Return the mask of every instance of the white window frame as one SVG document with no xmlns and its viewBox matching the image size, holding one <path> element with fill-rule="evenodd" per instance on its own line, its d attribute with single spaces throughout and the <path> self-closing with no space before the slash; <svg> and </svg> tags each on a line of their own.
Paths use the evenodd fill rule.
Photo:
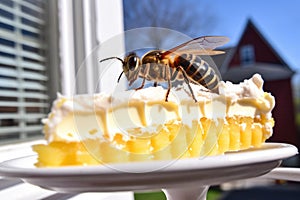
<svg viewBox="0 0 300 200">
<path fill-rule="evenodd" d="M 101 83 L 99 85 L 99 78 L 102 70 L 97 68 L 98 64 L 98 60 L 87 60 L 85 67 L 80 69 L 82 63 L 91 53 L 99 45 L 113 37 L 124 32 L 122 8 L 123 10 L 122 0 L 109 1 L 105 0 L 91 0 L 87 1 L 83 0 L 78 1 L 60 0 L 58 1 L 59 15 L 59 21 L 61 22 L 59 26 L 59 36 L 60 40 L 59 44 L 60 54 L 60 60 L 61 80 L 62 84 L 61 93 L 69 96 L 80 93 L 93 93 L 108 90 L 111 84 Z M 115 47 L 120 52 L 124 52 L 124 41 L 121 41 L 120 44 Z M 118 74 L 114 71 L 108 73 L 115 73 L 111 75 Z M 105 80 L 101 80 L 101 82 L 105 82 Z"/>
</svg>

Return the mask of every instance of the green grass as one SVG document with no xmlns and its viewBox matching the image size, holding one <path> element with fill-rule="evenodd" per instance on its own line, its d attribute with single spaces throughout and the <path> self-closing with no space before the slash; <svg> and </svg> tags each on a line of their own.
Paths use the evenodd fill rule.
<svg viewBox="0 0 300 200">
<path fill-rule="evenodd" d="M 166 200 L 166 198 L 163 192 L 157 191 L 159 192 L 152 192 L 136 193 L 134 195 L 134 199 L 137 200 Z"/>
<path fill-rule="evenodd" d="M 221 195 L 222 194 L 220 190 L 216 189 L 210 189 L 208 192 L 207 196 L 207 200 L 216 200 L 220 199 Z"/>
<path fill-rule="evenodd" d="M 140 193 L 136 192 L 134 195 L 134 199 L 137 200 L 166 200 L 166 198 L 163 192 L 157 191 L 159 192 L 148 192 Z M 221 191 L 220 191 L 217 189 L 210 189 L 208 192 L 207 196 L 207 200 L 217 200 L 219 199 L 221 195 Z"/>
</svg>

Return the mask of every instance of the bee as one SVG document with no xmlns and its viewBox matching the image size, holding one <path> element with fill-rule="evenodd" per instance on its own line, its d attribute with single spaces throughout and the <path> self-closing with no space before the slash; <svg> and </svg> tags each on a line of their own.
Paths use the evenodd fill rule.
<svg viewBox="0 0 300 200">
<path fill-rule="evenodd" d="M 122 62 L 123 70 L 118 79 L 118 83 L 124 72 L 130 87 L 137 78 L 142 78 L 142 82 L 141 86 L 134 89 L 138 90 L 143 88 L 146 80 L 153 81 L 155 86 L 160 82 L 168 82 L 168 89 L 165 96 L 165 101 L 168 101 L 168 97 L 172 86 L 172 82 L 176 80 L 185 81 L 195 102 L 197 102 L 196 98 L 192 89 L 190 83 L 201 85 L 213 92 L 217 92 L 220 79 L 215 70 L 205 60 L 200 57 L 202 55 L 216 55 L 224 53 L 223 51 L 218 51 L 214 49 L 228 42 L 230 40 L 226 37 L 220 36 L 204 36 L 195 38 L 168 50 L 153 50 L 146 53 L 141 58 L 134 52 L 129 53 L 123 60 L 118 57 L 111 57 L 100 60 L 102 62 L 112 59 L 116 59 Z"/>
</svg>

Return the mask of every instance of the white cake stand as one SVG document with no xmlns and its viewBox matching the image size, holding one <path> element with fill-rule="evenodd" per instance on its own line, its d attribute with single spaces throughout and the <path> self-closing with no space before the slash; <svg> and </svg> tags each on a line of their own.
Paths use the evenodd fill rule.
<svg viewBox="0 0 300 200">
<path fill-rule="evenodd" d="M 297 154 L 297 148 L 291 145 L 276 143 L 264 144 L 262 148 L 230 153 L 220 156 L 214 156 L 197 159 L 182 159 L 175 161 L 137 162 L 137 163 L 118 164 L 107 166 L 79 167 L 41 168 L 36 168 L 32 165 L 36 160 L 36 156 L 25 157 L 4 162 L 0 164 L 0 175 L 10 177 L 17 177 L 27 182 L 44 188 L 61 192 L 69 192 L 74 193 L 87 192 L 133 191 L 162 189 L 169 200 L 174 200 L 193 199 L 202 200 L 206 199 L 207 189 L 212 185 L 217 185 L 229 181 L 259 176 L 269 172 L 280 164 L 281 160 Z"/>
</svg>

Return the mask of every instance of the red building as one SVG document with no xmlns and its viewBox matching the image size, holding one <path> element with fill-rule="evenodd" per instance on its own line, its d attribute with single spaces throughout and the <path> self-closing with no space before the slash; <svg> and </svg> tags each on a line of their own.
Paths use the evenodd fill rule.
<svg viewBox="0 0 300 200">
<path fill-rule="evenodd" d="M 223 80 L 228 80 L 237 83 L 247 78 L 249 78 L 256 73 L 260 73 L 265 81 L 264 90 L 270 92 L 275 96 L 276 104 L 273 113 L 275 120 L 274 134 L 268 141 L 281 142 L 295 144 L 299 149 L 300 145 L 295 123 L 295 119 L 291 79 L 294 73 L 285 61 L 281 57 L 261 33 L 251 20 L 249 20 L 236 46 L 232 48 L 225 49 L 226 54 L 216 56 L 214 59 L 216 63 L 220 68 L 221 75 Z"/>
</svg>

